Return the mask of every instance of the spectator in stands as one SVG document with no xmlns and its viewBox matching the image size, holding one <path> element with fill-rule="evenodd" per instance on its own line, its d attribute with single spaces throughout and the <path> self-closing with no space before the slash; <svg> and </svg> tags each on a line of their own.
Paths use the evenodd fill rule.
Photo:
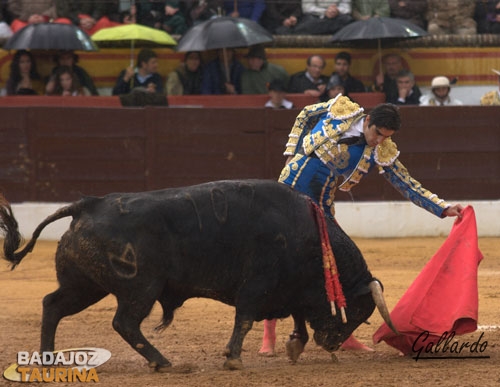
<svg viewBox="0 0 500 387">
<path fill-rule="evenodd" d="M 336 75 L 340 78 L 344 91 L 343 95 L 349 96 L 349 92 L 350 93 L 366 92 L 366 88 L 362 82 L 351 75 L 349 71 L 351 63 L 351 56 L 348 52 L 342 51 L 335 56 L 335 70 L 332 76 Z"/>
<path fill-rule="evenodd" d="M 175 70 L 168 74 L 166 85 L 167 95 L 194 95 L 201 94 L 202 78 L 203 74 L 202 59 L 201 53 L 198 50 L 185 53 L 184 62 L 179 65 Z"/>
<path fill-rule="evenodd" d="M 294 34 L 313 35 L 326 35 L 333 34 L 343 27 L 353 21 L 352 14 L 351 0 L 302 0 L 302 5 L 303 17 L 301 22 L 295 29 Z"/>
<path fill-rule="evenodd" d="M 1 0 L 0 3 L 0 44 L 2 44 L 9 38 L 13 35 L 12 29 L 10 27 L 11 19 L 10 14 L 7 9 L 7 1 L 5 0 Z"/>
<path fill-rule="evenodd" d="M 204 67 L 202 85 L 202 94 L 241 94 L 241 79 L 245 68 L 242 63 L 235 58 L 235 49 L 219 49 L 217 52 L 217 57 L 208 63 Z"/>
<path fill-rule="evenodd" d="M 293 102 L 286 99 L 286 84 L 280 79 L 274 79 L 269 83 L 268 88 L 268 93 L 270 98 L 265 104 L 265 108 L 280 109 L 290 109 L 294 108 Z"/>
<path fill-rule="evenodd" d="M 71 68 L 74 75 L 77 76 L 79 83 L 82 87 L 87 89 L 91 95 L 99 95 L 98 91 L 92 79 L 85 69 L 77 65 L 79 58 L 77 54 L 70 50 L 61 50 L 54 56 L 54 60 L 56 65 L 52 70 L 46 86 L 46 93 L 50 95 L 53 93 L 55 84 L 55 75 L 58 68 L 62 66 L 67 66 Z"/>
<path fill-rule="evenodd" d="M 352 11 L 352 15 L 355 20 L 366 20 L 372 17 L 390 17 L 390 8 L 388 0 L 353 0 Z"/>
<path fill-rule="evenodd" d="M 152 49 L 142 49 L 139 53 L 137 59 L 137 67 L 130 66 L 122 71 L 119 75 L 112 92 L 113 95 L 121 95 L 130 93 L 134 88 L 140 88 L 152 93 L 163 93 L 163 82 L 162 78 L 158 72 L 158 60 L 157 55 Z"/>
<path fill-rule="evenodd" d="M 186 0 L 186 13 L 188 21 L 188 26 L 192 26 L 221 15 L 224 8 L 224 0 Z"/>
<path fill-rule="evenodd" d="M 293 34 L 296 27 L 301 20 L 303 15 L 302 10 L 301 0 L 266 0 L 266 7 L 261 19 L 261 24 L 269 31 L 273 34 L 282 35 Z"/>
<path fill-rule="evenodd" d="M 90 95 L 90 91 L 80 85 L 78 78 L 71 68 L 72 67 L 66 66 L 59 66 L 56 71 L 54 75 L 54 86 L 49 94 L 55 96 L 86 96 Z"/>
<path fill-rule="evenodd" d="M 420 106 L 452 106 L 463 105 L 462 101 L 450 97 L 451 84 L 448 78 L 444 76 L 437 76 L 432 79 L 431 86 L 431 94 L 422 96 L 420 99 Z"/>
<path fill-rule="evenodd" d="M 343 85 L 343 83 L 339 75 L 335 73 L 330 77 L 330 78 L 326 88 L 327 92 L 326 94 L 326 98 L 323 98 L 323 102 L 325 102 L 335 97 L 340 94 L 345 96 L 345 89 Z"/>
<path fill-rule="evenodd" d="M 266 6 L 264 0 L 240 0 L 236 1 L 232 0 L 225 0 L 224 3 L 224 8 L 226 16 L 236 17 L 240 17 L 249 19 L 257 23 L 259 23 Z"/>
<path fill-rule="evenodd" d="M 477 0 L 475 8 L 474 19 L 477 24 L 477 33 L 484 34 L 500 34 L 500 1 L 496 0 Z"/>
<path fill-rule="evenodd" d="M 483 106 L 500 105 L 500 71 L 495 69 L 491 69 L 497 76 L 498 84 L 498 88 L 499 89 L 490 91 L 483 95 L 480 100 L 480 105 Z"/>
<path fill-rule="evenodd" d="M 242 74 L 242 94 L 268 94 L 268 86 L 272 79 L 280 79 L 284 85 L 287 85 L 289 80 L 289 76 L 286 70 L 282 66 L 268 62 L 266 56 L 265 48 L 259 44 L 250 48 L 247 55 L 248 67 Z"/>
<path fill-rule="evenodd" d="M 6 82 L 6 95 L 44 95 L 44 84 L 40 75 L 37 70 L 35 58 L 31 52 L 24 50 L 18 50 L 15 54 L 10 65 L 10 75 Z"/>
<path fill-rule="evenodd" d="M 70 17 L 70 6 L 69 2 L 62 0 L 9 0 L 8 10 L 11 14 L 13 18 L 11 24 L 11 28 L 14 33 L 29 24 L 34 24 L 52 21 L 58 23 L 72 24 Z"/>
<path fill-rule="evenodd" d="M 143 25 L 153 28 L 161 29 L 162 24 L 162 20 L 164 16 L 165 8 L 165 0 L 143 0 L 139 1 L 131 2 L 135 4 L 135 14 L 137 23 Z"/>
<path fill-rule="evenodd" d="M 184 14 L 180 10 L 179 0 L 167 0 L 165 3 L 165 8 L 164 15 L 162 23 L 162 27 L 167 33 L 177 35 L 182 35 L 186 32 L 188 28 Z"/>
<path fill-rule="evenodd" d="M 390 17 L 402 19 L 406 20 L 420 27 L 425 30 L 427 29 L 426 17 L 427 5 L 427 0 L 389 0 L 390 10 Z"/>
<path fill-rule="evenodd" d="M 105 1 L 74 0 L 70 0 L 69 3 L 71 18 L 74 24 L 78 26 L 88 34 L 91 35 L 103 28 L 107 28 L 119 25 L 121 24 L 116 21 L 111 20 L 109 16 L 113 10 L 113 6 L 117 7 L 113 2 Z"/>
<path fill-rule="evenodd" d="M 323 57 L 319 55 L 313 55 L 307 58 L 307 70 L 296 73 L 291 76 L 288 88 L 289 93 L 303 93 L 308 95 L 315 96 L 321 99 L 326 92 L 326 88 L 329 78 L 321 73 L 327 65 Z"/>
<path fill-rule="evenodd" d="M 465 35 L 476 34 L 476 23 L 474 19 L 475 2 L 471 0 L 427 0 L 428 2 L 427 18 L 429 34 L 433 35 L 450 34 Z"/>
<path fill-rule="evenodd" d="M 419 88 L 415 83 L 414 75 L 411 71 L 407 70 L 403 70 L 399 72 L 396 78 L 396 82 L 398 90 L 397 98 L 386 101 L 397 105 L 419 105 L 420 102 L 421 92 Z"/>
<path fill-rule="evenodd" d="M 372 91 L 384 92 L 386 96 L 386 101 L 397 99 L 398 94 L 398 90 L 396 82 L 396 78 L 399 72 L 405 69 L 403 63 L 403 59 L 400 55 L 393 53 L 383 56 L 382 61 L 385 71 L 380 70 L 375 79 L 374 85 L 372 87 Z"/>
</svg>

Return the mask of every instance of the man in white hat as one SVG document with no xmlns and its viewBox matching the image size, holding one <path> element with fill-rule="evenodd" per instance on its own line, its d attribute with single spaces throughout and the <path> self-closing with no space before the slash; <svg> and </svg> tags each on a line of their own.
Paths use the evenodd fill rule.
<svg viewBox="0 0 500 387">
<path fill-rule="evenodd" d="M 492 69 L 493 72 L 497 74 L 498 81 L 499 87 L 497 90 L 493 90 L 487 93 L 481 97 L 480 101 L 480 105 L 484 106 L 499 105 L 500 105 L 500 71 L 498 70 Z"/>
<path fill-rule="evenodd" d="M 450 82 L 448 78 L 444 76 L 437 76 L 432 79 L 431 86 L 431 94 L 422 96 L 420 99 L 420 106 L 449 106 L 464 105 L 461 101 L 450 97 L 450 93 L 451 87 Z"/>
</svg>

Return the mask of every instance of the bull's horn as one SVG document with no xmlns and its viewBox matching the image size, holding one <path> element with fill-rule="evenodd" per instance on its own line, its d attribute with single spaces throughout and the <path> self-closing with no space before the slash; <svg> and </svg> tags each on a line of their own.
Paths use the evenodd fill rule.
<svg viewBox="0 0 500 387">
<path fill-rule="evenodd" d="M 369 285 L 373 298 L 379 312 L 383 318 L 385 322 L 391 329 L 395 333 L 399 335 L 399 333 L 394 326 L 391 320 L 388 308 L 385 301 L 381 285 L 377 280 L 373 280 Z"/>
</svg>

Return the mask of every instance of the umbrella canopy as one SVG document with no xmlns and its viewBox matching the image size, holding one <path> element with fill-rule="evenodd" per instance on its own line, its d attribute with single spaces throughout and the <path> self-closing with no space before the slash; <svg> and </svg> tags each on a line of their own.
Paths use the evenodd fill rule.
<svg viewBox="0 0 500 387">
<path fill-rule="evenodd" d="M 404 39 L 415 38 L 428 35 L 426 31 L 412 23 L 402 19 L 383 17 L 373 17 L 369 19 L 356 21 L 347 25 L 333 35 L 331 39 L 332 42 L 342 42 L 362 40 L 389 39 Z"/>
<path fill-rule="evenodd" d="M 180 40 L 176 50 L 181 52 L 190 51 L 202 51 L 216 49 L 227 48 L 246 47 L 257 44 L 273 42 L 273 35 L 260 25 L 249 19 L 244 18 L 222 17 L 217 17 L 194 26 L 187 31 Z"/>
<path fill-rule="evenodd" d="M 382 63 L 381 40 L 390 40 L 409 39 L 416 38 L 428 35 L 427 31 L 414 24 L 403 19 L 384 17 L 373 17 L 368 19 L 353 22 L 347 25 L 335 33 L 329 41 L 334 42 L 377 41 L 378 48 L 379 66 L 380 71 L 382 71 Z"/>
<path fill-rule="evenodd" d="M 69 50 L 92 51 L 98 50 L 98 48 L 86 33 L 78 27 L 72 24 L 50 23 L 40 23 L 38 24 L 30 24 L 15 33 L 5 44 L 3 48 L 7 50 L 18 50 L 22 49 L 39 50 Z"/>
<path fill-rule="evenodd" d="M 143 47 L 147 46 L 151 47 L 158 46 L 175 46 L 177 43 L 174 38 L 164 31 L 137 24 L 126 24 L 123 25 L 101 29 L 92 35 L 92 40 L 99 43 L 97 44 L 101 47 L 116 47 L 117 43 L 125 44 L 131 48 L 130 61 L 132 66 L 134 59 L 134 47 L 137 46 Z"/>
<path fill-rule="evenodd" d="M 174 38 L 164 31 L 137 24 L 126 24 L 123 25 L 101 29 L 92 35 L 92 40 L 99 43 L 97 44 L 101 47 L 111 46 L 116 47 L 116 42 L 121 42 L 126 45 L 147 46 L 163 45 L 168 46 L 175 46 L 177 43 Z"/>
</svg>

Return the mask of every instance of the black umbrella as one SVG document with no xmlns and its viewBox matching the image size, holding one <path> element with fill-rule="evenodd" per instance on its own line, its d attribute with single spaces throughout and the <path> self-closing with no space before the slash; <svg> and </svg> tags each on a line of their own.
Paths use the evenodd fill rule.
<svg viewBox="0 0 500 387">
<path fill-rule="evenodd" d="M 257 23 L 249 19 L 244 18 L 224 17 L 217 17 L 196 25 L 189 29 L 182 37 L 178 43 L 176 50 L 181 52 L 192 51 L 202 51 L 214 49 L 244 47 L 273 41 L 273 37 L 271 33 Z"/>
<path fill-rule="evenodd" d="M 22 49 L 39 50 L 69 50 L 92 51 L 99 50 L 95 44 L 85 32 L 75 25 L 58 23 L 40 23 L 38 24 L 30 24 L 15 33 L 5 44 L 3 48 L 7 50 L 18 50 Z"/>
<path fill-rule="evenodd" d="M 385 17 L 373 17 L 366 20 L 362 20 L 356 21 L 347 25 L 333 35 L 330 42 L 343 42 L 364 41 L 377 40 L 379 56 L 379 61 L 381 61 L 381 40 L 393 40 L 417 38 L 428 35 L 427 31 L 412 23 L 402 19 Z"/>
<path fill-rule="evenodd" d="M 182 37 L 178 43 L 176 50 L 180 52 L 195 51 L 203 51 L 215 49 L 223 49 L 224 59 L 226 70 L 226 78 L 229 79 L 229 71 L 227 61 L 226 48 L 246 47 L 258 44 L 272 42 L 273 38 L 272 34 L 260 25 L 252 20 L 244 18 L 224 17 L 217 17 L 196 25 L 189 29 Z"/>
</svg>

